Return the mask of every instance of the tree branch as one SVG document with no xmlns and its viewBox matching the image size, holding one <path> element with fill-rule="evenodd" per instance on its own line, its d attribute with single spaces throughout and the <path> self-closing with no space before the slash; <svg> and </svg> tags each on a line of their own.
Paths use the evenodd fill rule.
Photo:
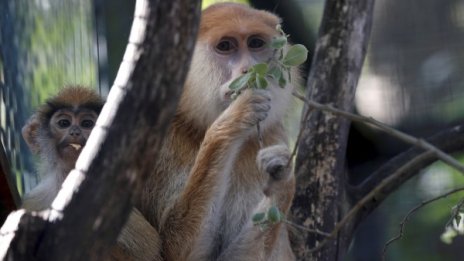
<svg viewBox="0 0 464 261">
<path fill-rule="evenodd" d="M 428 151 L 424 151 L 422 148 L 413 147 L 389 160 L 368 177 L 364 182 L 355 187 L 349 188 L 355 201 L 365 196 L 379 184 L 383 180 L 388 177 L 399 168 L 408 162 L 422 155 L 423 161 L 417 161 L 417 164 L 410 166 L 401 177 L 393 182 L 383 191 L 386 196 L 395 190 L 407 180 L 415 175 L 420 170 L 437 160 L 437 155 Z M 464 123 L 445 130 L 431 137 L 426 139 L 429 144 L 431 144 L 443 152 L 448 154 L 460 151 L 464 151 Z M 379 197 L 376 204 L 371 206 L 375 208 L 381 202 L 384 197 Z"/>
<path fill-rule="evenodd" d="M 334 225 L 341 215 L 339 202 L 344 202 L 344 173 L 346 145 L 349 127 L 349 121 L 342 117 L 327 115 L 319 111 L 315 111 L 310 114 L 308 121 L 302 122 L 303 133 L 298 144 L 298 151 L 295 164 L 297 183 L 297 187 L 291 211 L 293 222 L 318 231 L 332 231 Z M 328 0 L 325 5 L 324 12 L 310 74 L 306 94 L 307 99 L 326 104 L 332 104 L 336 107 L 346 111 L 351 111 L 353 107 L 353 99 L 357 83 L 366 52 L 372 21 L 373 0 Z M 302 233 L 302 240 L 292 245 L 298 260 L 337 260 L 342 259 L 350 241 L 342 234 L 341 239 L 317 253 L 310 253 L 308 249 L 317 245 L 325 237 L 312 233 Z M 305 105 L 303 116 L 310 107 Z"/>
<path fill-rule="evenodd" d="M 294 92 L 293 95 L 303 101 L 304 103 L 313 108 L 329 112 L 333 114 L 342 116 L 350 120 L 366 124 L 370 124 L 377 127 L 382 131 L 405 142 L 431 152 L 439 159 L 446 163 L 460 172 L 464 175 L 464 165 L 437 147 L 433 145 L 429 142 L 423 139 L 417 138 L 405 133 L 395 129 L 387 125 L 372 118 L 354 114 L 335 108 L 331 105 L 318 103 L 314 101 L 308 100 L 304 97 Z"/>
<path fill-rule="evenodd" d="M 15 232 L 2 235 L 1 246 L 10 243 L 5 259 L 22 260 L 100 260 L 105 257 L 109 246 L 114 243 L 131 209 L 135 191 L 140 187 L 147 174 L 151 173 L 161 147 L 161 143 L 177 104 L 190 61 L 198 25 L 200 9 L 200 1 L 181 0 L 163 1 L 138 0 L 130 37 L 124 58 L 106 104 L 88 141 L 76 164 L 76 169 L 70 173 L 50 210 L 42 213 L 33 213 L 17 212 L 7 225 L 15 224 L 20 227 L 8 229 Z M 42 223 L 38 217 L 45 219 Z M 26 243 L 29 247 L 23 248 Z"/>
</svg>

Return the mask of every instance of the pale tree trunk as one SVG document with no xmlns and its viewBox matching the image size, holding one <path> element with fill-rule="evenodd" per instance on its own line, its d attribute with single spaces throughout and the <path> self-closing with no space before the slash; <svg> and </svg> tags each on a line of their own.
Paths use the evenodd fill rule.
<svg viewBox="0 0 464 261">
<path fill-rule="evenodd" d="M 132 207 L 134 195 L 152 169 L 159 152 L 162 141 L 176 106 L 188 69 L 196 37 L 200 12 L 200 1 L 182 0 L 158 1 L 137 0 L 137 8 L 128 48 L 117 78 L 95 128 L 77 163 L 76 168 L 69 176 L 53 205 L 54 211 L 39 213 L 30 213 L 22 211 L 11 214 L 2 229 L 2 235 L 0 243 L 0 256 L 6 260 L 100 260 L 107 255 L 108 249 L 115 241 Z"/>
<path fill-rule="evenodd" d="M 308 109 L 306 105 L 302 117 L 307 120 L 302 122 L 303 134 L 298 146 L 298 152 L 296 160 L 297 191 L 291 213 L 291 217 L 295 223 L 314 229 L 330 233 L 343 214 L 343 209 L 349 205 L 345 195 L 345 155 L 349 126 L 349 121 L 342 117 L 319 111 L 311 111 L 306 119 Z M 357 84 L 365 56 L 371 29 L 374 0 L 327 0 L 320 29 L 307 86 L 306 99 L 333 106 L 346 111 L 351 111 L 353 107 L 353 100 Z M 294 250 L 299 260 L 343 260 L 351 235 L 339 235 L 338 239 L 333 240 L 322 249 L 313 253 L 308 251 L 323 240 L 323 236 L 298 230 L 297 242 L 294 246 Z"/>
</svg>

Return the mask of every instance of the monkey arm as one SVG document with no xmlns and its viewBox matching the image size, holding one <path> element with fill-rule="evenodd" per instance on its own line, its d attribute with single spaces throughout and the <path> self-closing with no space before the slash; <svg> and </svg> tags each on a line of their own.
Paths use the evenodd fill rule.
<svg viewBox="0 0 464 261">
<path fill-rule="evenodd" d="M 160 232 L 163 239 L 163 248 L 166 260 L 183 260 L 187 259 L 200 234 L 200 229 L 205 221 L 209 219 L 210 209 L 216 204 L 220 204 L 225 190 L 222 189 L 227 181 L 227 172 L 230 172 L 234 156 L 231 152 L 236 151 L 230 148 L 239 145 L 234 143 L 232 133 L 223 132 L 219 136 L 220 130 L 215 128 L 207 132 L 205 139 L 200 149 L 185 189 L 162 222 Z"/>
<path fill-rule="evenodd" d="M 263 230 L 260 226 L 255 226 L 250 218 L 241 230 L 239 234 L 234 240 L 221 254 L 217 260 L 236 260 L 294 260 L 295 258 L 290 246 L 288 236 L 286 225 L 282 223 L 272 224 Z M 295 184 L 292 165 L 289 161 L 290 157 L 290 153 L 286 144 L 283 140 L 281 143 L 263 148 L 258 153 L 256 161 L 259 171 L 267 178 L 267 183 L 264 188 L 264 196 L 253 212 L 253 214 L 265 212 L 272 206 L 277 206 L 282 213 L 286 216 L 287 212 L 291 205 L 295 188 Z"/>
<path fill-rule="evenodd" d="M 258 92 L 249 91 L 235 101 L 219 117 L 207 131 L 192 168 L 185 188 L 179 198 L 162 219 L 160 233 L 163 240 L 163 248 L 166 260 L 185 260 L 192 254 L 194 244 L 201 244 L 200 233 L 208 233 L 205 229 L 201 230 L 202 225 L 215 219 L 212 209 L 221 206 L 227 187 L 231 171 L 233 167 L 240 147 L 249 136 L 250 132 L 257 122 L 265 119 L 270 108 L 268 93 L 264 91 Z"/>
</svg>

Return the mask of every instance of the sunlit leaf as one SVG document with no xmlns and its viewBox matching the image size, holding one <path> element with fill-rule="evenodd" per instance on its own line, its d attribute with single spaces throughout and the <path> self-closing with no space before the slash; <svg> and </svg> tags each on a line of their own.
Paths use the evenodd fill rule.
<svg viewBox="0 0 464 261">
<path fill-rule="evenodd" d="M 268 69 L 268 65 L 265 63 L 260 63 L 253 66 L 254 73 L 255 71 L 258 75 L 263 76 L 267 73 Z"/>
<path fill-rule="evenodd" d="M 308 53 L 307 49 L 303 45 L 299 44 L 292 46 L 288 51 L 283 60 L 283 64 L 289 66 L 297 66 L 301 64 L 306 61 Z"/>
<path fill-rule="evenodd" d="M 280 78 L 282 74 L 282 72 L 280 68 L 275 66 L 273 67 L 271 67 L 268 71 L 268 75 L 272 77 L 275 80 L 281 79 Z"/>
<path fill-rule="evenodd" d="M 454 238 L 458 235 L 457 231 L 450 227 L 448 227 L 444 230 L 446 231 L 442 233 L 440 237 L 441 241 L 447 244 L 451 244 Z"/>
<path fill-rule="evenodd" d="M 464 214 L 459 212 L 453 220 L 453 227 L 455 231 L 462 235 L 463 233 L 464 235 L 464 225 L 463 218 Z"/>
<path fill-rule="evenodd" d="M 287 38 L 284 36 L 278 36 L 280 37 L 273 38 L 270 45 L 272 49 L 273 48 L 276 49 L 280 49 L 284 47 L 287 43 Z"/>
<path fill-rule="evenodd" d="M 242 75 L 233 81 L 231 83 L 229 86 L 230 89 L 234 90 L 238 90 L 245 86 L 248 82 L 250 79 L 252 75 L 251 73 L 247 73 L 243 75 Z"/>
</svg>

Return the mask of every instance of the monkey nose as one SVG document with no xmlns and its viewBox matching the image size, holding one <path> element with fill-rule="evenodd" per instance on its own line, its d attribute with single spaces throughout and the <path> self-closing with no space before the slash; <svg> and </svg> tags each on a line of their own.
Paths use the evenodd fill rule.
<svg viewBox="0 0 464 261">
<path fill-rule="evenodd" d="M 79 128 L 78 127 L 74 127 L 70 129 L 70 135 L 73 136 L 79 136 L 81 133 Z"/>
<path fill-rule="evenodd" d="M 249 70 L 248 66 L 247 68 L 242 68 L 241 72 L 243 73 L 241 74 L 246 74 Z"/>
</svg>

